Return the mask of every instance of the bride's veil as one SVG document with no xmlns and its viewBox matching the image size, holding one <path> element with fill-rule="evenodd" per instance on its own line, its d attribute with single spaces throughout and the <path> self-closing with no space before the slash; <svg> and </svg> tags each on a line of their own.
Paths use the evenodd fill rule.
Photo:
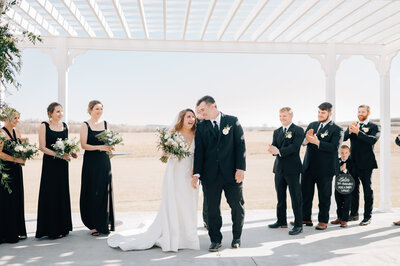
<svg viewBox="0 0 400 266">
<path fill-rule="evenodd" d="M 172 123 L 169 128 L 169 130 L 173 130 L 174 128 L 174 127 L 178 121 L 179 117 L 179 113 L 181 112 L 178 112 L 178 113 L 175 117 Z"/>
</svg>

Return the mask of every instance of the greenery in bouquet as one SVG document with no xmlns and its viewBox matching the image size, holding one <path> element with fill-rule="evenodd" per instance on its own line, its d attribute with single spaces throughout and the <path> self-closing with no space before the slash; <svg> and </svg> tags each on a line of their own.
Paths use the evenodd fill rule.
<svg viewBox="0 0 400 266">
<path fill-rule="evenodd" d="M 100 141 L 104 143 L 104 145 L 110 146 L 114 146 L 118 144 L 122 144 L 123 140 L 123 139 L 120 133 L 118 133 L 107 129 L 102 132 L 96 135 L 96 138 Z"/>
<path fill-rule="evenodd" d="M 9 184 L 11 181 L 10 177 L 9 176 L 6 172 L 7 169 L 6 169 L 4 164 L 2 160 L 0 160 L 0 184 L 4 189 L 8 191 L 9 194 L 13 193 L 12 192 L 11 188 Z"/>
<path fill-rule="evenodd" d="M 76 154 L 79 150 L 79 143 L 76 139 L 72 139 L 66 138 L 64 139 L 58 138 L 56 142 L 55 143 L 51 145 L 56 154 L 57 157 L 62 158 L 66 155 L 71 155 Z"/>
<path fill-rule="evenodd" d="M 10 143 L 8 149 L 12 154 L 14 158 L 29 159 L 31 159 L 37 155 L 39 150 L 35 144 L 31 144 L 26 141 L 22 141 L 21 143 L 14 142 Z"/>
<path fill-rule="evenodd" d="M 190 150 L 189 152 L 189 147 L 183 136 L 178 132 L 170 132 L 165 128 L 161 129 L 156 129 L 159 135 L 159 139 L 157 147 L 158 149 L 163 151 L 163 155 L 160 159 L 163 163 L 167 162 L 170 155 L 177 157 L 179 161 L 180 160 L 191 155 Z"/>
</svg>

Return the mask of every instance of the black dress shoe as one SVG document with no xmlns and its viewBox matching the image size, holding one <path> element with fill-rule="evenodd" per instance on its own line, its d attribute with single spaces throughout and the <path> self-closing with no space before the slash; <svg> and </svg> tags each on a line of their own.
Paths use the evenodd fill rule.
<svg viewBox="0 0 400 266">
<path fill-rule="evenodd" d="M 233 249 L 237 249 L 239 248 L 241 243 L 240 239 L 233 239 L 231 244 L 231 248 Z"/>
<path fill-rule="evenodd" d="M 361 226 L 365 226 L 370 224 L 371 222 L 371 218 L 364 218 L 360 223 L 359 225 Z"/>
<path fill-rule="evenodd" d="M 274 228 L 272 229 L 279 228 L 286 228 L 288 227 L 287 224 L 284 224 L 277 222 L 276 223 L 268 225 L 269 228 Z"/>
<path fill-rule="evenodd" d="M 221 243 L 213 242 L 212 242 L 209 247 L 209 251 L 211 252 L 215 252 L 219 250 L 217 249 L 223 245 Z"/>
<path fill-rule="evenodd" d="M 357 215 L 353 215 L 355 216 L 350 216 L 349 219 L 349 221 L 358 221 L 359 220 L 359 216 Z"/>
<path fill-rule="evenodd" d="M 300 234 L 303 230 L 303 228 L 301 227 L 293 227 L 292 230 L 289 231 L 289 235 L 295 235 Z"/>
</svg>

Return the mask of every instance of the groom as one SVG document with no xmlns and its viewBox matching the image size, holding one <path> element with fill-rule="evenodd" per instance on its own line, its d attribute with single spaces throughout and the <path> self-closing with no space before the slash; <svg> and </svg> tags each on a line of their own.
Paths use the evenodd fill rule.
<svg viewBox="0 0 400 266">
<path fill-rule="evenodd" d="M 241 243 L 240 240 L 244 219 L 244 202 L 242 193 L 243 187 L 244 173 L 246 165 L 245 158 L 245 144 L 243 130 L 236 117 L 223 114 L 218 111 L 215 101 L 211 96 L 205 96 L 196 102 L 199 111 L 205 119 L 204 123 L 199 123 L 195 137 L 195 146 L 193 176 L 193 182 L 197 183 L 200 178 L 205 189 L 207 199 L 208 211 L 208 224 L 211 243 L 208 251 L 215 252 L 221 247 L 222 235 L 220 230 L 222 226 L 222 220 L 220 209 L 221 195 L 223 190 L 231 211 L 233 226 L 232 224 L 233 239 L 231 245 L 233 249 L 239 248 Z"/>
</svg>

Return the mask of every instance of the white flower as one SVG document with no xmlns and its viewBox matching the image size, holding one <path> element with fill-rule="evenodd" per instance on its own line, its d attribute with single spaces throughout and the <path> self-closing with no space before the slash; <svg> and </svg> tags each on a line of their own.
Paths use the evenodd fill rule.
<svg viewBox="0 0 400 266">
<path fill-rule="evenodd" d="M 226 126 L 225 126 L 223 130 L 222 129 L 222 133 L 225 135 L 228 135 L 230 131 L 230 129 L 233 127 L 228 125 Z"/>
<path fill-rule="evenodd" d="M 369 128 L 367 127 L 363 127 L 362 129 L 365 133 L 369 132 Z"/>
<path fill-rule="evenodd" d="M 292 133 L 293 132 L 290 131 L 286 132 L 285 137 L 285 138 L 290 139 L 292 138 Z"/>
<path fill-rule="evenodd" d="M 328 136 L 328 131 L 326 131 L 320 135 L 321 137 L 322 138 L 326 138 L 324 137 Z"/>
</svg>

